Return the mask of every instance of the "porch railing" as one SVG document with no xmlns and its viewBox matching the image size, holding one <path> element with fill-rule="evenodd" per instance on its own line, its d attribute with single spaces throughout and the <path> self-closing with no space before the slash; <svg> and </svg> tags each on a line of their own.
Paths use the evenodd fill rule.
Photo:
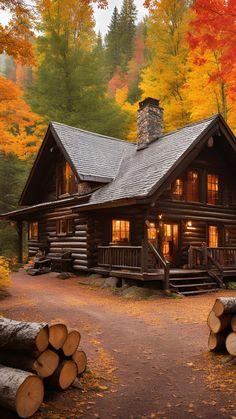
<svg viewBox="0 0 236 419">
<path fill-rule="evenodd" d="M 126 268 L 136 270 L 142 270 L 142 246 L 98 246 L 98 264 L 99 266 L 124 269 Z"/>
<path fill-rule="evenodd" d="M 164 279 L 163 286 L 164 284 L 164 289 L 167 290 L 169 289 L 169 279 L 170 263 L 161 255 L 156 247 L 149 241 L 148 242 L 148 246 L 155 258 L 158 266 L 160 269 L 160 267 L 164 269 Z"/>
<path fill-rule="evenodd" d="M 236 267 L 236 247 L 218 247 L 216 248 L 208 247 L 204 242 L 201 247 L 190 246 L 188 256 L 188 262 L 189 268 L 203 268 L 207 267 L 208 260 L 210 258 L 217 262 L 222 268 Z"/>
</svg>

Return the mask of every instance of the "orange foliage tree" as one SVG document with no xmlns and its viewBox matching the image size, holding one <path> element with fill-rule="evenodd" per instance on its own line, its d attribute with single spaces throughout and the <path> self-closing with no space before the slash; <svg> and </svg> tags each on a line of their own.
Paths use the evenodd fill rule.
<svg viewBox="0 0 236 419">
<path fill-rule="evenodd" d="M 191 24 L 191 30 L 188 35 L 188 39 L 191 49 L 195 51 L 195 63 L 200 66 L 205 66 L 207 62 L 207 55 L 214 56 L 216 66 L 208 75 L 208 83 L 212 85 L 217 85 L 220 92 L 219 103 L 219 110 L 227 121 L 229 116 L 229 112 L 233 104 L 236 100 L 236 25 L 235 21 L 236 13 L 236 4 L 235 0 L 196 0 L 193 6 L 195 14 Z"/>
<path fill-rule="evenodd" d="M 36 125 L 39 120 L 39 117 L 31 111 L 29 107 L 22 98 L 23 92 L 11 81 L 6 79 L 2 76 L 0 76 L 0 90 L 1 94 L 0 99 L 0 150 L 9 153 L 17 154 L 19 158 L 24 159 L 26 158 L 37 150 L 39 141 L 39 137 L 36 131 L 41 129 Z"/>
</svg>

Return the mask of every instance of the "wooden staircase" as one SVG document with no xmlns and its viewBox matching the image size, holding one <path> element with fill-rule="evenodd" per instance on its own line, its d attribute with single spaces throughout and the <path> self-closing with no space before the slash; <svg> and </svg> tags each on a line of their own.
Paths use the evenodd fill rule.
<svg viewBox="0 0 236 419">
<path fill-rule="evenodd" d="M 180 273 L 176 273 L 170 271 L 170 279 L 169 277 L 170 290 L 178 293 L 184 295 L 194 295 L 211 292 L 218 291 L 219 287 L 216 281 L 208 274 L 207 270 L 191 271 L 187 272 L 186 270 Z"/>
</svg>

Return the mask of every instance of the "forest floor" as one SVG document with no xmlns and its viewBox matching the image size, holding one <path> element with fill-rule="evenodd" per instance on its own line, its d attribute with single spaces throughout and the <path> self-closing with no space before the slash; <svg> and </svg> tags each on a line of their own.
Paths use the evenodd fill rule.
<svg viewBox="0 0 236 419">
<path fill-rule="evenodd" d="M 121 419 L 162 418 L 172 419 L 193 418 L 236 419 L 236 400 L 235 396 L 236 366 L 229 362 L 229 357 L 211 354 L 207 352 L 208 329 L 206 325 L 206 319 L 216 297 L 222 295 L 236 295 L 236 291 L 224 291 L 211 294 L 180 299 L 160 298 L 144 300 L 128 300 L 109 290 L 81 284 L 81 276 L 62 281 L 52 274 L 35 277 L 28 276 L 22 271 L 13 274 L 13 283 L 10 297 L 0 301 L 0 314 L 14 319 L 36 321 L 64 320 L 69 326 L 78 328 L 82 335 L 81 347 L 87 352 L 89 369 L 82 380 L 83 390 L 72 387 L 64 393 L 48 392 L 45 401 L 39 411 L 33 417 L 37 419 L 98 418 L 104 419 L 117 418 Z M 0 408 L 0 419 L 16 418 L 15 414 L 9 414 Z"/>
</svg>

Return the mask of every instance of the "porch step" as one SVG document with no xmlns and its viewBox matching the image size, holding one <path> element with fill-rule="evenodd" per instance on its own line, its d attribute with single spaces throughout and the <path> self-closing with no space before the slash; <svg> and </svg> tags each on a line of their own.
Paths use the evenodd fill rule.
<svg viewBox="0 0 236 419">
<path fill-rule="evenodd" d="M 211 288 L 213 289 L 202 290 L 204 289 L 200 290 L 188 291 L 184 291 L 180 294 L 185 295 L 195 295 L 204 293 L 215 292 L 219 291 L 219 288 Z"/>
<path fill-rule="evenodd" d="M 180 277 L 174 278 L 170 277 L 170 282 L 187 281 L 200 281 L 209 280 L 209 276 L 199 276 L 197 277 L 187 276 L 185 277 Z"/>
<path fill-rule="evenodd" d="M 193 283 L 185 284 L 179 284 L 177 285 L 173 284 L 170 282 L 171 287 L 178 288 L 182 288 L 180 289 L 184 288 L 199 287 L 214 286 L 215 288 L 216 283 L 214 282 L 196 283 L 192 284 Z"/>
</svg>

